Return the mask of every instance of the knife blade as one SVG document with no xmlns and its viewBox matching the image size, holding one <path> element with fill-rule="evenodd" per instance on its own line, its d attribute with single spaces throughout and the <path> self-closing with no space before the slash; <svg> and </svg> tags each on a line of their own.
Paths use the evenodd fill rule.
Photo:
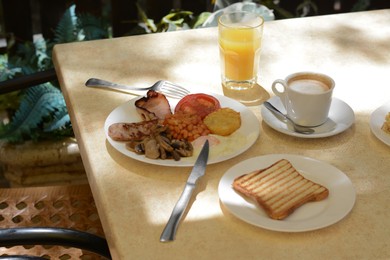
<svg viewBox="0 0 390 260">
<path fill-rule="evenodd" d="M 184 212 L 187 207 L 193 192 L 196 186 L 198 179 L 204 175 L 207 164 L 209 152 L 209 144 L 208 140 L 206 140 L 190 174 L 183 191 L 173 210 L 169 219 L 161 235 L 160 240 L 161 242 L 165 242 L 174 241 L 175 237 L 177 231 L 178 225 L 182 217 Z"/>
</svg>

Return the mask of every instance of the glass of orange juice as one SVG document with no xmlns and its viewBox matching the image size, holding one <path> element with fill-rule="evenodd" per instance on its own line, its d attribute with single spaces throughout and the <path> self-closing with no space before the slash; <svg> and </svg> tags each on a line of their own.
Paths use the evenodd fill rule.
<svg viewBox="0 0 390 260">
<path fill-rule="evenodd" d="M 218 22 L 220 58 L 221 66 L 221 73 L 222 85 L 226 88 L 234 90 L 245 90 L 253 87 L 257 80 L 257 76 L 259 65 L 264 20 L 260 15 L 248 12 L 232 12 L 224 14 L 220 17 Z"/>
</svg>

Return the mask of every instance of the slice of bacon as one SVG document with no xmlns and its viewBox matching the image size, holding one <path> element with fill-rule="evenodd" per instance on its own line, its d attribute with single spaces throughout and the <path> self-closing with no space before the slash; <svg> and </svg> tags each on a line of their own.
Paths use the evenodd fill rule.
<svg viewBox="0 0 390 260">
<path fill-rule="evenodd" d="M 118 141 L 138 141 L 143 140 L 146 136 L 150 136 L 154 132 L 158 125 L 158 119 L 153 120 L 145 121 L 134 123 L 115 123 L 109 126 L 108 134 L 113 140 Z"/>
<path fill-rule="evenodd" d="M 136 101 L 135 104 L 138 113 L 142 116 L 143 120 L 149 120 L 157 118 L 161 120 L 164 120 L 166 116 L 172 114 L 169 102 L 164 95 L 153 90 L 149 90 L 146 95 L 146 97 L 143 97 Z"/>
</svg>

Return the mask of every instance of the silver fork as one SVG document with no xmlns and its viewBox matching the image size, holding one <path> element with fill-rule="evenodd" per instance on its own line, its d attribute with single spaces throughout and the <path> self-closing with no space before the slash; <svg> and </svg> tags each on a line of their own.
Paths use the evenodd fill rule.
<svg viewBox="0 0 390 260">
<path fill-rule="evenodd" d="M 160 80 L 156 82 L 156 83 L 149 87 L 141 87 L 141 88 L 124 85 L 114 83 L 100 79 L 94 78 L 89 78 L 85 84 L 86 86 L 91 87 L 95 87 L 115 89 L 140 91 L 153 90 L 160 92 L 165 95 L 174 98 L 181 98 L 189 94 L 189 90 L 188 90 L 183 87 L 165 80 Z"/>
</svg>

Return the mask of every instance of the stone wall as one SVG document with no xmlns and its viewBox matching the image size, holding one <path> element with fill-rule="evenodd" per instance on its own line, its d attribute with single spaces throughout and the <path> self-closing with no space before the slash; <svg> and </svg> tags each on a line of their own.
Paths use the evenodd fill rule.
<svg viewBox="0 0 390 260">
<path fill-rule="evenodd" d="M 0 168 L 2 164 L 4 179 L 8 182 L 10 187 L 33 186 L 40 186 L 66 184 L 75 184 L 88 183 L 76 140 L 72 138 L 54 142 L 53 141 L 37 142 L 28 142 L 18 145 L 10 144 L 0 140 Z"/>
</svg>

